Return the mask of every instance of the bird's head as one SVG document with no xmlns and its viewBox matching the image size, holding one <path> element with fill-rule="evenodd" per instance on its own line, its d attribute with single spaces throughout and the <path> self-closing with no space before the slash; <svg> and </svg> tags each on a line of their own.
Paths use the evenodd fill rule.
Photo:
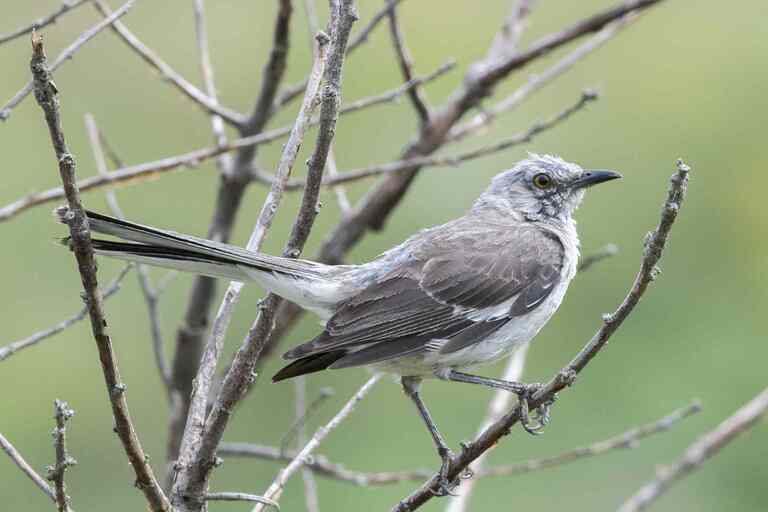
<svg viewBox="0 0 768 512">
<path fill-rule="evenodd" d="M 517 163 L 513 168 L 494 177 L 490 186 L 482 195 L 475 206 L 480 207 L 484 205 L 508 208 L 530 220 L 539 220 L 554 219 L 565 220 L 569 219 L 583 199 L 586 189 L 596 184 L 622 177 L 618 172 L 603 170 L 584 170 L 579 165 L 567 162 L 557 156 L 530 154 L 528 158 Z"/>
</svg>

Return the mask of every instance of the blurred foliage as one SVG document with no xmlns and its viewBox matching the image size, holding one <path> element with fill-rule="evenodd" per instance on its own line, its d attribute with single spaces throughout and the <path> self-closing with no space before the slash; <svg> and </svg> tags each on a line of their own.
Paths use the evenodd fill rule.
<svg viewBox="0 0 768 512">
<path fill-rule="evenodd" d="M 611 344 L 558 403 L 546 435 L 534 438 L 517 431 L 491 454 L 491 464 L 518 461 L 586 443 L 657 418 L 698 396 L 705 412 L 632 450 L 520 477 L 485 479 L 478 484 L 471 510 L 530 509 L 610 510 L 692 441 L 765 386 L 768 229 L 763 192 L 768 185 L 763 148 L 768 42 L 763 25 L 768 6 L 759 0 L 729 4 L 708 0 L 699 2 L 664 2 L 616 39 L 480 136 L 461 143 L 465 149 L 515 133 L 573 101 L 584 87 L 599 87 L 603 98 L 568 122 L 522 148 L 452 168 L 425 170 L 383 232 L 368 235 L 350 256 L 350 262 L 368 259 L 419 229 L 460 215 L 495 174 L 531 151 L 556 153 L 589 167 L 620 169 L 626 178 L 592 193 L 578 214 L 584 253 L 614 241 L 622 252 L 576 279 L 562 307 L 530 351 L 526 380 L 542 381 L 572 357 L 623 296 L 637 268 L 643 236 L 655 225 L 675 158 L 682 156 L 694 167 L 689 197 L 663 261 L 663 274 Z M 132 488 L 133 476 L 114 434 L 98 361 L 86 322 L 0 364 L 0 429 L 40 472 L 54 458 L 50 433 L 54 398 L 67 399 L 77 413 L 69 428 L 69 448 L 80 464 L 66 475 L 76 510 L 144 510 L 141 494 Z M 84 113 L 92 112 L 125 161 L 136 163 L 211 144 L 209 118 L 174 91 L 107 30 L 57 71 L 66 133 L 83 177 L 95 172 L 82 121 Z M 2 345 L 53 323 L 80 308 L 79 281 L 71 258 L 54 243 L 63 232 L 44 206 L 2 225 Z M 384 381 L 320 450 L 350 468 L 373 471 L 437 466 L 428 434 L 396 385 Z M 426 89 L 435 106 L 447 97 L 470 62 L 483 55 L 510 2 L 503 0 L 468 2 L 404 1 L 401 16 L 418 71 L 425 74 L 453 56 L 460 68 Z M 106 307 L 135 424 L 158 473 L 162 474 L 167 413 L 151 353 L 145 307 L 133 276 Z M 255 95 L 269 44 L 276 3 L 264 2 L 207 2 L 208 20 L 218 88 L 225 105 L 246 111 Z M 661 511 L 766 510 L 768 427 L 763 423 L 669 493 L 655 509 Z M 206 233 L 217 178 L 213 163 L 119 191 L 119 197 L 129 218 L 196 234 Z M 59 182 L 39 107 L 29 97 L 0 128 L 3 179 L 0 183 L 0 205 Z M 407 100 L 342 118 L 335 145 L 341 170 L 393 159 L 418 127 Z M 138 3 L 124 20 L 138 36 L 193 82 L 199 82 L 191 0 Z M 293 417 L 293 385 L 269 385 L 268 377 L 280 362 L 273 359 L 252 396 L 239 409 L 226 439 L 276 444 Z M 439 425 L 454 447 L 474 434 L 491 393 L 474 387 L 429 382 L 423 391 Z M 380 92 L 401 83 L 386 27 L 381 27 L 345 67 L 344 97 L 349 100 Z M 320 499 L 324 510 L 386 510 L 415 484 L 363 489 L 319 478 Z M 229 459 L 215 474 L 212 489 L 262 492 L 279 467 L 273 463 Z M 538 1 L 525 42 L 614 2 L 590 0 L 579 2 Z M 43 510 L 51 505 L 4 456 L 0 456 L 0 495 L 6 510 Z M 0 100 L 5 101 L 28 80 L 29 45 L 24 37 L 0 48 Z M 310 398 L 324 385 L 337 391 L 311 423 L 325 422 L 366 377 L 362 370 L 315 375 L 308 380 Z M 50 55 L 54 55 L 99 18 L 88 5 L 45 30 Z M 169 353 L 192 278 L 183 275 L 174 282 L 162 300 L 162 323 Z M 0 28 L 6 32 L 54 9 L 58 0 L 4 0 Z M 303 77 L 309 65 L 309 44 L 301 2 L 297 2 L 287 84 Z M 262 290 L 247 287 L 228 334 L 226 359 L 238 345 L 254 315 Z M 267 191 L 255 185 L 248 192 L 233 242 L 244 244 Z M 294 194 L 285 201 L 264 250 L 280 250 L 299 198 Z M 324 191 L 324 206 L 306 254 L 310 254 L 340 215 L 330 192 Z M 496 91 L 500 98 L 558 57 L 562 51 L 515 75 Z M 300 478 L 295 477 L 283 498 L 284 511 L 304 508 Z M 293 345 L 317 331 L 317 321 L 307 317 L 285 342 Z M 275 165 L 280 143 L 261 148 L 257 159 L 266 170 Z M 381 4 L 369 0 L 359 5 L 363 23 Z M 101 261 L 103 282 L 119 270 L 118 262 Z M 85 196 L 89 208 L 106 210 L 101 193 Z M 442 510 L 446 501 L 434 499 L 424 510 Z M 276 127 L 293 119 L 289 110 L 271 124 Z M 367 183 L 349 187 L 354 198 L 363 194 Z M 213 510 L 244 509 L 245 505 L 217 504 Z M 498 375 L 500 364 L 486 370 Z"/>
</svg>

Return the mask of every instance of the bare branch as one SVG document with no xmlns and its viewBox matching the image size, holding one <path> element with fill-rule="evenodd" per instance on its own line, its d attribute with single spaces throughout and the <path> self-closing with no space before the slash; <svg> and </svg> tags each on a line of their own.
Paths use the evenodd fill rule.
<svg viewBox="0 0 768 512">
<path fill-rule="evenodd" d="M 213 459 L 218 441 L 210 442 L 211 428 L 205 428 L 206 402 L 233 308 L 239 297 L 242 284 L 233 282 L 229 285 L 216 317 L 198 369 L 177 463 L 174 469 L 178 471 L 174 486 L 175 506 L 189 505 L 199 507 L 201 503 L 190 503 L 190 496 L 202 496 L 207 485 L 207 477 L 215 463 Z M 248 250 L 257 251 L 271 225 L 283 194 L 284 185 L 289 177 L 317 101 L 321 81 L 326 65 L 325 61 L 327 37 L 318 37 L 319 49 L 305 97 L 288 141 L 285 146 L 272 187 L 259 216 L 247 246 Z M 210 417 L 218 415 L 223 423 L 216 435 L 221 436 L 232 408 L 228 405 L 223 405 L 218 398 Z M 247 386 L 252 377 L 249 372 L 241 377 L 246 381 L 240 384 Z"/>
<path fill-rule="evenodd" d="M 83 286 L 94 338 L 97 346 L 115 422 L 115 428 L 136 475 L 136 486 L 141 489 L 153 511 L 170 511 L 170 505 L 156 480 L 133 426 L 125 396 L 126 386 L 121 381 L 111 341 L 107 331 L 102 298 L 98 285 L 94 256 L 87 219 L 80 198 L 75 175 L 75 161 L 66 144 L 62 130 L 59 109 L 58 91 L 52 81 L 45 56 L 42 37 L 33 33 L 32 42 L 33 55 L 30 66 L 34 77 L 35 97 L 45 115 L 51 137 L 52 144 L 59 166 L 59 173 L 66 193 L 68 208 L 59 212 L 70 228 L 70 242 L 77 261 Z"/>
<path fill-rule="evenodd" d="M 164 78 L 185 96 L 209 113 L 214 113 L 233 126 L 239 127 L 245 120 L 242 114 L 223 107 L 214 99 L 204 93 L 178 73 L 142 42 L 122 23 L 118 22 L 112 25 L 113 31 L 136 53 L 148 64 L 156 70 Z M 94 7 L 105 17 L 110 16 L 110 8 L 101 0 L 93 0 Z"/>
<path fill-rule="evenodd" d="M 486 415 L 478 429 L 477 436 L 481 435 L 484 430 L 500 419 L 509 408 L 512 402 L 512 394 L 498 389 L 494 394 L 488 405 Z M 529 345 L 525 345 L 512 354 L 503 373 L 502 379 L 513 382 L 522 382 L 522 378 Z M 477 482 L 475 477 L 464 482 L 461 493 L 451 497 L 446 508 L 446 512 L 463 512 L 468 510 L 468 505 Z M 489 451 L 485 452 L 478 457 L 470 466 L 470 472 L 477 477 L 479 472 L 483 471 Z"/>
<path fill-rule="evenodd" d="M 657 228 L 646 237 L 645 248 L 639 271 L 628 294 L 614 313 L 604 315 L 603 324 L 578 355 L 532 397 L 529 406 L 534 409 L 552 401 L 557 393 L 571 385 L 579 374 L 600 351 L 633 310 L 659 271 L 657 265 L 660 259 L 670 231 L 682 204 L 687 187 L 689 168 L 680 159 L 677 164 L 677 172 L 673 174 L 667 198 L 662 209 L 661 219 Z M 483 432 L 474 442 L 464 445 L 461 452 L 452 458 L 447 478 L 456 478 L 478 457 L 493 446 L 504 436 L 509 434 L 512 426 L 520 420 L 521 409 L 519 403 L 517 406 Z M 403 512 L 417 509 L 433 497 L 437 489 L 439 479 L 436 475 L 394 507 L 392 511 Z"/>
<path fill-rule="evenodd" d="M 194 10 L 196 33 L 198 48 L 198 52 L 200 56 L 200 66 L 206 92 L 213 102 L 218 102 L 218 97 L 215 85 L 213 67 L 211 61 L 205 17 L 204 4 L 204 0 L 194 0 Z M 211 113 L 211 119 L 212 129 L 217 146 L 225 145 L 226 139 L 224 126 L 222 117 L 215 113 Z"/>
<path fill-rule="evenodd" d="M 293 126 L 282 127 L 234 140 L 217 147 L 203 148 L 186 153 L 114 170 L 106 176 L 99 175 L 82 179 L 77 183 L 81 191 L 91 191 L 105 187 L 140 183 L 157 178 L 166 172 L 178 170 L 183 167 L 194 169 L 198 168 L 200 163 L 225 153 L 271 142 L 290 134 Z M 444 74 L 455 65 L 450 61 L 431 74 L 416 79 L 383 94 L 357 100 L 341 107 L 339 111 L 340 115 L 358 111 L 366 108 L 395 100 L 412 87 L 434 79 Z M 57 187 L 27 195 L 0 209 L 0 222 L 6 221 L 31 208 L 63 198 L 64 194 L 62 187 Z M 209 238 L 225 241 L 232 227 L 231 223 L 225 226 L 223 213 L 213 215 L 217 230 L 209 230 Z M 234 189 L 233 183 L 243 183 L 242 188 L 254 177 L 249 161 L 247 168 L 248 172 L 236 180 L 225 178 L 230 187 L 226 190 Z M 232 195 L 228 193 L 224 195 L 229 201 L 224 201 L 231 209 L 240 202 L 232 199 Z M 320 118 L 313 118 L 310 122 L 310 127 L 320 122 Z M 226 218 L 235 219 L 233 213 Z M 224 193 L 220 186 L 219 195 Z"/>
<path fill-rule="evenodd" d="M 307 459 L 320 444 L 354 409 L 358 402 L 362 400 L 379 379 L 382 375 L 378 374 L 371 377 L 352 397 L 342 408 L 325 426 L 318 429 L 310 440 L 288 465 L 280 471 L 276 478 L 264 494 L 264 497 L 275 501 L 279 501 L 286 483 L 297 470 L 298 470 L 306 463 Z M 261 512 L 265 508 L 261 505 L 256 505 L 251 512 Z"/>
<path fill-rule="evenodd" d="M 0 45 L 1 45 L 26 34 L 30 33 L 36 29 L 40 29 L 50 24 L 56 23 L 59 18 L 68 12 L 73 10 L 80 6 L 88 0 L 64 0 L 59 8 L 46 16 L 42 17 L 31 23 L 7 34 L 0 34 Z"/>
<path fill-rule="evenodd" d="M 447 136 L 448 141 L 460 140 L 468 135 L 477 133 L 483 128 L 487 126 L 501 114 L 512 110 L 534 93 L 540 90 L 570 69 L 590 54 L 601 47 L 622 30 L 640 17 L 643 13 L 633 12 L 605 26 L 605 27 L 541 73 L 530 76 L 527 82 L 503 100 L 475 115 L 467 121 L 457 125 L 450 130 Z"/>
<path fill-rule="evenodd" d="M 170 399 L 170 373 L 163 349 L 163 342 L 158 309 L 158 294 L 153 288 L 146 265 L 137 265 L 137 276 L 140 287 L 147 306 L 153 350 L 156 364 L 162 381 Z M 109 172 L 102 144 L 103 134 L 99 129 L 92 114 L 85 114 L 86 131 L 92 150 L 97 171 L 100 176 L 108 177 Z M 107 204 L 112 212 L 117 218 L 124 219 L 125 217 L 114 190 L 106 190 L 106 196 Z M 119 162 L 119 158 L 113 154 L 113 158 Z"/>
<path fill-rule="evenodd" d="M 406 82 L 410 82 L 413 78 L 413 60 L 407 47 L 402 29 L 399 22 L 396 9 L 392 8 L 388 13 L 390 30 L 391 37 L 401 71 L 401 73 Z M 417 87 L 412 87 L 408 93 L 411 102 L 417 114 L 422 125 L 429 121 L 429 109 L 427 100 L 422 90 Z"/>
<path fill-rule="evenodd" d="M 617 255 L 619 250 L 618 246 L 612 243 L 609 243 L 604 246 L 593 253 L 589 254 L 580 260 L 578 267 L 578 272 L 584 272 L 590 269 L 594 265 L 608 258 Z"/>
<path fill-rule="evenodd" d="M 306 382 L 302 383 L 302 379 L 298 378 L 293 380 L 296 384 L 295 389 L 295 419 L 280 440 L 280 452 L 285 454 L 288 450 L 288 446 L 295 438 L 298 445 L 302 447 L 306 441 L 302 436 L 305 436 L 306 426 L 309 419 L 319 408 L 326 399 L 334 395 L 332 388 L 321 388 L 318 396 L 308 405 L 306 405 Z"/>
<path fill-rule="evenodd" d="M 113 13 L 109 16 L 83 33 L 70 45 L 61 52 L 51 65 L 49 69 L 51 73 L 60 67 L 63 63 L 72 58 L 75 53 L 86 43 L 107 27 L 113 24 L 131 8 L 135 0 L 129 0 Z M 5 121 L 10 117 L 11 111 L 23 101 L 33 90 L 33 83 L 31 79 L 27 84 L 10 99 L 0 110 L 0 120 Z"/>
<path fill-rule="evenodd" d="M 686 449 L 682 457 L 674 464 L 657 469 L 655 478 L 644 486 L 622 504 L 618 512 L 635 512 L 647 509 L 651 505 L 675 483 L 698 469 L 712 457 L 737 437 L 751 428 L 768 412 L 768 387 L 719 425 L 713 430 L 704 435 Z"/>
<path fill-rule="evenodd" d="M 665 432 L 672 428 L 675 424 L 701 411 L 701 405 L 697 400 L 683 408 L 676 410 L 655 422 L 632 429 L 618 435 L 592 444 L 588 446 L 576 448 L 551 457 L 529 460 L 521 463 L 488 468 L 475 473 L 475 477 L 500 476 L 506 476 L 522 474 L 558 466 L 586 458 L 597 456 L 620 449 L 634 449 L 641 440 L 659 433 Z"/>
<path fill-rule="evenodd" d="M 370 34 L 387 15 L 393 9 L 403 0 L 386 0 L 386 4 L 383 9 L 376 13 L 371 19 L 352 39 L 347 47 L 346 54 L 349 55 L 367 41 Z M 301 95 L 305 90 L 307 83 L 307 78 L 303 82 L 286 87 L 277 97 L 274 107 L 277 109 L 289 103 Z"/>
<path fill-rule="evenodd" d="M 278 510 L 280 510 L 279 505 L 275 502 L 266 498 L 256 495 L 237 492 L 216 492 L 214 493 L 208 493 L 204 496 L 206 501 L 242 501 L 259 503 L 264 505 L 273 507 Z"/>
<path fill-rule="evenodd" d="M 511 12 L 505 19 L 501 28 L 496 35 L 487 55 L 487 60 L 501 60 L 510 58 L 516 53 L 521 36 L 526 27 L 528 18 L 535 2 L 534 0 L 517 0 L 515 3 Z"/>
<path fill-rule="evenodd" d="M 19 351 L 35 345 L 42 341 L 59 333 L 71 326 L 84 319 L 88 314 L 88 306 L 86 305 L 76 314 L 59 322 L 53 326 L 37 332 L 23 339 L 8 344 L 0 348 L 0 361 L 3 361 Z M 120 290 L 122 281 L 134 264 L 128 263 L 118 274 L 101 292 L 104 300 L 107 300 Z"/>
<path fill-rule="evenodd" d="M 65 473 L 71 466 L 78 464 L 67 452 L 66 443 L 66 425 L 69 420 L 75 413 L 65 401 L 55 400 L 54 407 L 54 417 L 56 422 L 56 426 L 52 433 L 54 440 L 56 459 L 55 465 L 47 467 L 47 479 L 53 482 L 55 493 L 55 499 L 59 512 L 70 512 L 70 508 L 71 498 L 66 494 Z"/>
<path fill-rule="evenodd" d="M 50 486 L 29 464 L 10 442 L 0 433 L 0 447 L 10 458 L 23 473 L 28 476 L 37 487 L 41 490 L 55 503 L 56 501 L 56 496 L 54 491 Z"/>
</svg>

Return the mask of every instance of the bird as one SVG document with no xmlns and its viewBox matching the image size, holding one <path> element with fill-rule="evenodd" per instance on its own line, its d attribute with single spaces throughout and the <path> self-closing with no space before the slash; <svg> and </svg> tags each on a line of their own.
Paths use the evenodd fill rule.
<svg viewBox="0 0 768 512">
<path fill-rule="evenodd" d="M 441 225 L 423 230 L 369 262 L 355 265 L 328 265 L 308 260 L 273 256 L 214 241 L 139 224 L 87 211 L 90 230 L 122 240 L 92 239 L 94 251 L 98 255 L 242 282 L 254 281 L 266 289 L 318 315 L 324 324 L 320 335 L 287 351 L 283 357 L 290 362 L 273 376 L 274 382 L 329 369 L 364 367 L 398 376 L 405 394 L 413 401 L 433 440 L 442 464 L 438 473 L 440 494 L 449 494 L 458 483 L 447 479 L 452 453 L 421 398 L 420 387 L 425 378 L 481 385 L 516 393 L 524 411 L 523 428 L 537 434 L 548 419 L 548 404 L 539 410 L 539 424 L 533 425 L 527 415 L 527 400 L 540 385 L 518 383 L 467 373 L 471 369 L 499 360 L 532 341 L 557 310 L 578 267 L 579 243 L 574 214 L 589 187 L 622 177 L 611 170 L 586 170 L 557 156 L 532 154 L 496 176 L 464 215 Z M 56 209 L 59 220 L 66 223 L 67 207 Z"/>
</svg>

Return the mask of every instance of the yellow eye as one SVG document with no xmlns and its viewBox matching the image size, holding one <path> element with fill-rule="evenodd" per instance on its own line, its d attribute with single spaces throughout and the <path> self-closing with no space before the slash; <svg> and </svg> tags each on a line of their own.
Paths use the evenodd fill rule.
<svg viewBox="0 0 768 512">
<path fill-rule="evenodd" d="M 550 188 L 553 184 L 553 182 L 549 175 L 543 173 L 539 173 L 533 177 L 533 183 L 537 188 L 542 189 L 546 189 Z"/>
</svg>

